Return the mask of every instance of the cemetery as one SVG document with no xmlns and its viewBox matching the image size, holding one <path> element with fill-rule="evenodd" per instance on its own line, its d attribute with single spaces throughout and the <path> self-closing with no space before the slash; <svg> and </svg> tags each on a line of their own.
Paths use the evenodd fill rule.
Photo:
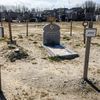
<svg viewBox="0 0 100 100">
<path fill-rule="evenodd" d="M 46 15 L 43 22 L 30 22 L 29 16 L 31 12 L 23 11 L 23 21 L 17 22 L 18 21 L 12 22 L 12 18 L 16 19 L 16 13 L 11 11 L 6 12 L 6 21 L 1 18 L 0 27 L 0 100 L 100 100 L 100 20 L 94 21 L 94 10 L 95 3 L 91 1 L 85 3 L 87 4 L 92 2 L 93 5 L 91 6 L 93 9 L 85 9 L 78 7 L 70 9 L 64 8 L 66 9 L 60 8 L 52 10 L 44 10 L 42 14 Z M 69 19 L 66 20 L 64 17 L 64 13 L 68 14 Z M 19 13 L 17 17 L 22 16 L 20 12 Z M 82 17 L 86 18 L 85 20 L 80 18 Z M 57 17 L 59 17 L 59 21 L 57 21 Z M 58 14 L 55 18 L 55 14 Z M 60 18 L 62 15 L 62 19 Z M 1 14 L 3 15 L 1 17 L 5 15 Z M 61 16 L 58 15 L 61 14 Z M 79 18 L 79 20 L 76 19 Z"/>
<path fill-rule="evenodd" d="M 99 100 L 99 96 L 98 92 L 83 79 L 84 70 L 85 50 L 86 44 L 84 44 L 84 37 L 83 39 L 84 28 L 82 24 L 82 22 L 73 22 L 72 35 L 71 37 L 70 34 L 70 23 L 66 23 L 64 22 L 58 23 L 54 22 L 53 21 L 52 26 L 50 22 L 44 23 L 29 23 L 28 32 L 28 37 L 26 34 L 26 23 L 22 23 L 18 24 L 14 23 L 11 23 L 11 26 L 12 40 L 16 40 L 16 45 L 14 44 L 9 44 L 6 42 L 10 39 L 9 36 L 8 23 L 5 22 L 3 23 L 5 39 L 0 41 L 0 63 L 2 71 L 2 90 L 6 98 L 9 98 L 6 100 L 21 100 L 27 98 L 27 100 L 33 99 L 32 100 L 40 98 L 40 100 L 58 100 L 58 98 L 65 100 L 68 96 L 71 100 L 77 99 L 78 100 L 81 98 L 85 100 L 88 98 L 88 100 L 94 100 L 95 97 L 98 100 Z M 100 32 L 99 23 L 95 21 L 93 28 L 93 32 L 96 32 L 96 37 L 94 34 L 91 40 L 90 58 L 88 72 L 88 77 L 99 90 L 100 84 L 100 70 L 99 66 L 100 62 L 99 58 L 100 56 Z M 57 60 L 57 58 L 50 58 L 50 52 L 56 52 L 53 54 L 56 54 L 62 57 L 63 54 L 69 54 L 69 52 L 66 53 L 66 49 L 75 53 L 75 56 L 73 59 L 64 59 L 60 58 L 60 60 Z M 23 50 L 27 56 L 26 58 L 26 56 L 22 59 L 20 59 L 22 53 L 20 53 L 20 48 L 23 48 Z M 52 33 L 48 33 L 52 31 L 45 30 L 50 26 L 51 30 L 52 29 L 56 27 L 58 29 Z M 7 60 L 12 57 L 13 53 L 14 55 L 14 59 L 11 59 L 14 61 Z M 86 30 L 87 34 L 88 37 L 89 35 L 88 30 Z M 43 36 L 47 34 L 47 37 Z M 79 57 L 76 57 L 77 53 Z M 87 95 L 92 95 L 88 97 Z M 55 33 L 57 30 L 57 34 Z M 97 30 L 94 29 L 96 28 Z M 57 44 L 55 45 L 52 44 Z M 54 49 L 56 48 L 57 50 Z"/>
</svg>

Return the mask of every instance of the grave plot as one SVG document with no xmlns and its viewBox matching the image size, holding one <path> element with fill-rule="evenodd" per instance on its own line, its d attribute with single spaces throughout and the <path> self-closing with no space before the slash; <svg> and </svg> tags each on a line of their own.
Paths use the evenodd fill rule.
<svg viewBox="0 0 100 100">
<path fill-rule="evenodd" d="M 78 54 L 68 48 L 65 47 L 60 44 L 60 27 L 57 25 L 52 23 L 50 24 L 45 26 L 43 30 L 44 30 L 43 37 L 43 46 L 47 51 L 49 55 L 49 56 L 54 57 L 54 56 L 58 56 L 62 58 L 63 57 L 68 59 L 72 59 L 79 56 Z"/>
<path fill-rule="evenodd" d="M 47 51 L 49 55 L 50 56 L 55 57 L 56 56 L 62 58 L 72 59 L 79 56 L 78 54 L 68 48 L 66 48 L 61 45 L 56 45 L 54 46 L 44 46 L 44 47 Z"/>
</svg>

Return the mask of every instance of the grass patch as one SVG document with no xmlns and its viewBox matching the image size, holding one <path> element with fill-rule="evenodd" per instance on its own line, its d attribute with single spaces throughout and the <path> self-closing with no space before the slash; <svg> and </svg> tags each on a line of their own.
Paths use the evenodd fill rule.
<svg viewBox="0 0 100 100">
<path fill-rule="evenodd" d="M 37 44 L 39 42 L 35 41 L 34 40 L 33 44 Z"/>
<path fill-rule="evenodd" d="M 5 40 L 5 38 L 0 38 L 0 42 L 1 41 Z"/>
<path fill-rule="evenodd" d="M 75 46 L 80 47 L 81 45 L 80 44 L 76 44 Z"/>
<path fill-rule="evenodd" d="M 18 35 L 18 38 L 21 39 L 24 37 L 22 35 Z"/>
<path fill-rule="evenodd" d="M 59 56 L 56 56 L 52 57 L 48 57 L 49 60 L 52 61 L 58 62 L 62 60 L 61 59 Z"/>
<path fill-rule="evenodd" d="M 92 45 L 100 46 L 100 44 L 98 43 L 92 43 Z"/>
<path fill-rule="evenodd" d="M 100 37 L 99 33 L 97 36 L 98 37 Z"/>
<path fill-rule="evenodd" d="M 63 38 L 64 40 L 68 40 L 69 42 L 70 38 L 71 37 L 64 36 Z"/>
</svg>

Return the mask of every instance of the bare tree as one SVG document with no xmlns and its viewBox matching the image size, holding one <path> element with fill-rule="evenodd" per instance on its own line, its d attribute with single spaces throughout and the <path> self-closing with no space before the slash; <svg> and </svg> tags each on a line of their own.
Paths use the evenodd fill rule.
<svg viewBox="0 0 100 100">
<path fill-rule="evenodd" d="M 94 18 L 96 7 L 96 3 L 92 1 L 85 1 L 85 3 L 83 5 L 84 12 L 85 16 L 85 20 L 86 18 L 87 13 L 88 14 L 88 18 L 90 18 L 87 20 L 93 20 Z"/>
<path fill-rule="evenodd" d="M 86 10 L 86 13 L 94 13 L 96 8 L 96 3 L 92 1 L 86 1 L 83 5 L 83 9 Z"/>
<path fill-rule="evenodd" d="M 96 14 L 98 14 L 99 16 L 100 12 L 100 4 L 97 4 L 96 10 Z"/>
</svg>

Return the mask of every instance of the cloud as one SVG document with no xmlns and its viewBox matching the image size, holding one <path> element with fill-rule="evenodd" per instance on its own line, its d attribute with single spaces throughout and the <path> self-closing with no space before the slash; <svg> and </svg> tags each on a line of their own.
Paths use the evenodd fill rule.
<svg viewBox="0 0 100 100">
<path fill-rule="evenodd" d="M 39 9 L 44 8 L 54 8 L 65 7 L 69 8 L 77 5 L 78 3 L 80 5 L 86 1 L 87 0 L 0 0 L 1 4 L 6 5 L 22 5 L 27 6 L 31 8 L 41 8 Z M 99 0 L 93 0 L 93 1 L 97 2 L 95 1 L 100 2 Z"/>
</svg>

